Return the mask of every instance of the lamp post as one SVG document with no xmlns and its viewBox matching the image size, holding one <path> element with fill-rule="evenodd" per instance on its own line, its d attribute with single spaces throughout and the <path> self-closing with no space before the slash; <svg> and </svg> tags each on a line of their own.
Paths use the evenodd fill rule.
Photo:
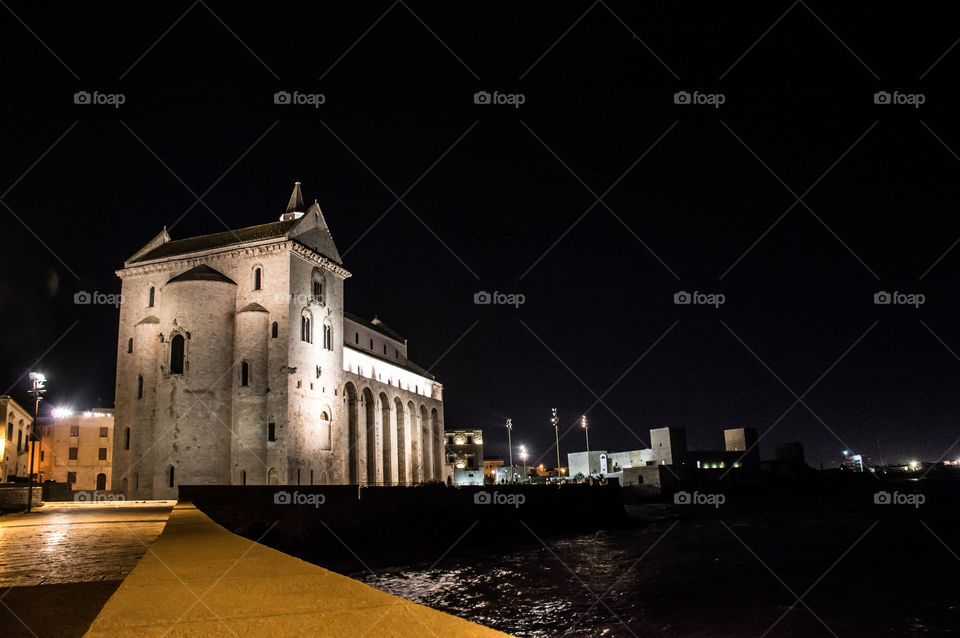
<svg viewBox="0 0 960 638">
<path fill-rule="evenodd" d="M 514 472 L 512 460 L 512 442 L 511 438 L 512 428 L 512 420 L 507 418 L 506 423 L 506 427 L 508 431 L 508 441 L 509 463 L 509 472 L 511 480 L 514 478 Z"/>
<path fill-rule="evenodd" d="M 589 451 L 590 451 L 589 447 L 588 424 L 586 415 L 582 415 L 581 420 L 581 425 L 585 431 L 586 445 L 586 450 L 588 454 L 588 465 L 589 463 Z"/>
<path fill-rule="evenodd" d="M 30 433 L 30 450 L 28 484 L 27 513 L 32 511 L 33 480 L 34 460 L 37 435 L 36 434 L 38 423 L 39 402 L 46 391 L 44 387 L 46 379 L 43 374 L 36 372 L 30 372 L 29 376 L 32 386 L 29 394 L 34 400 L 34 419 Z"/>
<path fill-rule="evenodd" d="M 520 455 L 524 463 L 524 482 L 528 481 L 528 474 L 527 463 L 526 463 L 528 455 L 525 446 L 521 444 L 520 449 Z"/>
<path fill-rule="evenodd" d="M 552 413 L 551 422 L 555 429 L 556 443 L 557 459 L 557 463 L 558 481 L 560 476 L 560 466 L 559 433 L 559 420 L 558 415 L 557 408 L 552 408 Z"/>
</svg>

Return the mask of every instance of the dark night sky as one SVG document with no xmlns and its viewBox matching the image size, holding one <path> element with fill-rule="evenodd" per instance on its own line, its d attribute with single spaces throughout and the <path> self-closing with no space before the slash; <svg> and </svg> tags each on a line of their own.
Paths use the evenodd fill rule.
<svg viewBox="0 0 960 638">
<path fill-rule="evenodd" d="M 109 406 L 113 403 L 117 311 L 72 303 L 77 290 L 119 292 L 115 269 L 165 225 L 179 238 L 272 221 L 281 213 L 294 180 L 319 201 L 352 277 L 345 286 L 349 311 L 382 319 L 410 339 L 410 358 L 433 371 L 445 387 L 447 426 L 485 428 L 488 456 L 506 455 L 504 418 L 513 417 L 515 438 L 552 463 L 550 407 L 559 407 L 564 431 L 588 408 L 592 448 L 629 449 L 645 445 L 649 427 L 686 426 L 691 448 L 720 447 L 723 427 L 773 428 L 760 444 L 765 458 L 779 442 L 800 440 L 812 465 L 836 465 L 845 446 L 873 455 L 879 441 L 886 459 L 940 459 L 959 436 L 960 330 L 956 284 L 960 166 L 955 81 L 960 64 L 956 22 L 940 4 L 898 6 L 768 3 L 755 10 L 711 4 L 611 3 L 365 3 L 351 8 L 270 2 L 268 9 L 231 3 L 11 3 L 0 11 L 0 54 L 3 59 L 0 192 L 1 277 L 0 388 L 23 400 L 26 372 L 37 358 L 50 379 L 50 405 Z M 673 304 L 676 290 L 723 292 L 727 302 L 720 309 Z M 477 290 L 523 293 L 527 302 L 520 308 L 474 305 Z M 876 290 L 924 293 L 921 308 L 873 305 Z M 321 108 L 273 104 L 278 90 L 325 94 Z M 78 90 L 124 94 L 122 107 L 72 104 Z M 673 104 L 677 90 L 724 94 L 722 107 Z M 873 104 L 878 90 L 924 94 L 922 107 Z M 522 107 L 473 104 L 479 90 L 524 94 Z M 578 428 L 560 442 L 564 453 L 583 447 Z"/>
</svg>

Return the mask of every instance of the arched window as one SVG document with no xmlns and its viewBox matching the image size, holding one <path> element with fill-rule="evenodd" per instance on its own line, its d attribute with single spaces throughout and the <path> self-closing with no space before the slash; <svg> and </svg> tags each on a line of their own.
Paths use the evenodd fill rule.
<svg viewBox="0 0 960 638">
<path fill-rule="evenodd" d="M 278 322 L 273 322 L 271 330 L 271 337 L 273 338 L 277 338 L 278 336 Z"/>
<path fill-rule="evenodd" d="M 359 344 L 359 332 L 355 333 L 355 343 L 358 344 Z"/>
<path fill-rule="evenodd" d="M 314 300 L 320 303 L 323 303 L 324 297 L 324 282 L 323 275 L 318 270 L 314 270 L 312 278 L 312 295 Z"/>
<path fill-rule="evenodd" d="M 332 326 L 326 321 L 323 327 L 323 347 L 328 350 L 333 350 L 332 343 Z"/>
<path fill-rule="evenodd" d="M 256 267 L 253 273 L 253 290 L 262 290 L 262 268 Z"/>
<path fill-rule="evenodd" d="M 183 374 L 184 368 L 184 358 L 185 340 L 182 334 L 176 334 L 171 341 L 170 352 L 170 374 Z"/>
<path fill-rule="evenodd" d="M 143 394 L 143 379 L 142 375 L 138 375 L 137 380 L 137 398 L 142 400 Z"/>
<path fill-rule="evenodd" d="M 171 465 L 168 469 L 168 473 L 169 487 L 173 488 L 175 485 L 175 468 Z"/>
<path fill-rule="evenodd" d="M 128 341 L 128 348 L 127 352 L 132 354 L 133 350 L 133 338 L 129 338 Z"/>
<path fill-rule="evenodd" d="M 147 307 L 154 307 L 155 303 L 155 287 L 151 286 L 148 293 L 148 302 Z"/>
<path fill-rule="evenodd" d="M 247 474 L 246 470 L 242 470 L 242 485 L 246 485 L 247 483 Z"/>
<path fill-rule="evenodd" d="M 301 316 L 301 341 L 312 343 L 312 325 L 311 316 L 308 311 L 304 310 Z"/>
<path fill-rule="evenodd" d="M 241 363 L 241 386 L 249 386 L 249 364 L 246 360 Z"/>
<path fill-rule="evenodd" d="M 322 411 L 320 416 L 320 420 L 323 421 L 329 421 L 329 417 L 326 411 Z"/>
<path fill-rule="evenodd" d="M 126 427 L 124 431 L 124 450 L 130 450 L 130 442 L 131 432 L 129 427 Z"/>
</svg>

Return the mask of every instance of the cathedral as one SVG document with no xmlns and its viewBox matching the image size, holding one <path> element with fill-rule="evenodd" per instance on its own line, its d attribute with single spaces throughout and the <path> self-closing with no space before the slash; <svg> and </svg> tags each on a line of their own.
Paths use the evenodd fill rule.
<svg viewBox="0 0 960 638">
<path fill-rule="evenodd" d="M 177 498 L 177 485 L 310 485 L 329 484 L 406 485 L 443 479 L 443 388 L 432 375 L 407 359 L 407 341 L 378 318 L 368 320 L 344 311 L 344 281 L 349 277 L 317 201 L 306 207 L 298 181 L 279 220 L 236 230 L 173 240 L 165 229 L 130 257 L 116 274 L 122 279 L 118 343 L 112 488 L 130 499 Z"/>
</svg>

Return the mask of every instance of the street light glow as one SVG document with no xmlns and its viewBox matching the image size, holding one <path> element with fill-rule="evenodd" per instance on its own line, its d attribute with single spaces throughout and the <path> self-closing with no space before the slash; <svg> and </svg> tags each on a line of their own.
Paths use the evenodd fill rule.
<svg viewBox="0 0 960 638">
<path fill-rule="evenodd" d="M 68 407 L 57 407 L 52 410 L 52 416 L 57 419 L 64 418 L 71 416 L 73 413 L 72 409 Z"/>
</svg>

